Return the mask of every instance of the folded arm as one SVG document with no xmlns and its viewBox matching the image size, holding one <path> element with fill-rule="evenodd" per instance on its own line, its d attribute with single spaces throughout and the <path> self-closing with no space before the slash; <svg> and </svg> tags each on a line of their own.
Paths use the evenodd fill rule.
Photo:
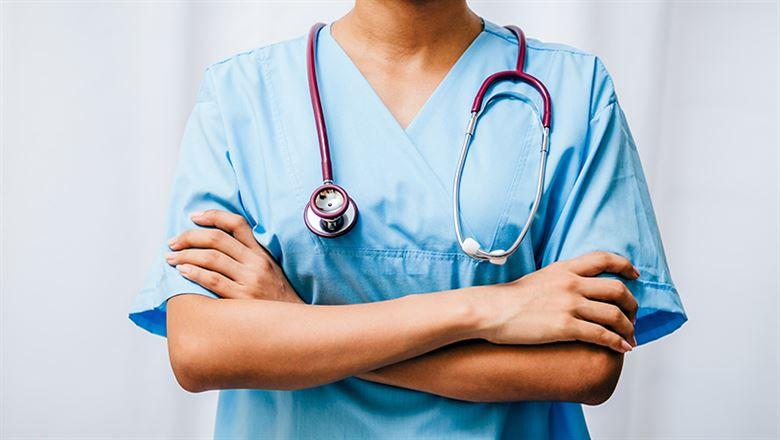
<svg viewBox="0 0 780 440">
<path fill-rule="evenodd" d="M 437 294 L 413 295 L 390 301 L 342 306 L 315 306 L 263 300 L 217 300 L 197 295 L 179 295 L 170 299 L 168 307 L 168 335 L 171 364 L 182 387 L 192 392 L 233 388 L 298 389 L 322 385 L 354 375 L 366 380 L 468 401 L 560 400 L 597 404 L 606 400 L 615 388 L 624 356 L 613 350 L 579 342 L 532 345 L 499 345 L 469 338 L 479 334 L 482 320 L 475 310 L 456 298 L 455 291 Z"/>
<path fill-rule="evenodd" d="M 512 283 L 414 295 L 374 303 L 339 306 L 306 305 L 300 300 L 278 267 L 256 242 L 242 217 L 210 210 L 195 223 L 216 228 L 192 230 L 175 239 L 168 260 L 187 277 L 227 299 L 218 300 L 183 294 L 168 300 L 168 330 L 171 361 L 181 385 L 191 391 L 226 388 L 258 388 L 293 389 L 320 385 L 354 375 L 367 380 L 469 401 L 560 400 L 597 404 L 607 399 L 616 385 L 622 365 L 622 354 L 635 345 L 632 322 L 637 304 L 622 282 L 593 276 L 606 271 L 631 279 L 639 275 L 626 259 L 611 254 L 595 253 L 545 268 Z"/>
</svg>

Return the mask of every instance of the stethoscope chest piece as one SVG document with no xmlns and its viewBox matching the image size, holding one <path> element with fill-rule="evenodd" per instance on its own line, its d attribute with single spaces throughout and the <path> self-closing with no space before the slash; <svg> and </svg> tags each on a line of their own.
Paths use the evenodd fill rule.
<svg viewBox="0 0 780 440">
<path fill-rule="evenodd" d="M 313 192 L 304 211 L 304 220 L 309 230 L 320 237 L 327 238 L 335 238 L 348 232 L 355 225 L 358 215 L 357 206 L 344 189 L 337 185 L 330 183 L 325 183 Z"/>
</svg>

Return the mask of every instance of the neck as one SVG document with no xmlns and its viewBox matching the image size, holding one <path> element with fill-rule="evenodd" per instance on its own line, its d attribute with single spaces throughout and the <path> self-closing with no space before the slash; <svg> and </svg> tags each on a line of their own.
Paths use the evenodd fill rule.
<svg viewBox="0 0 780 440">
<path fill-rule="evenodd" d="M 334 35 L 345 40 L 359 41 L 363 47 L 369 48 L 378 56 L 388 59 L 438 52 L 449 49 L 457 50 L 468 44 L 482 29 L 481 19 L 467 7 L 466 0 L 357 0 L 354 8 L 345 16 L 334 23 L 332 28 Z"/>
</svg>

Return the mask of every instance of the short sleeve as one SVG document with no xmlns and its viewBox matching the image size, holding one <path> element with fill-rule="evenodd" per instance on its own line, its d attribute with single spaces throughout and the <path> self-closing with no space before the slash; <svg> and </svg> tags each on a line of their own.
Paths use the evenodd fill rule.
<svg viewBox="0 0 780 440">
<path fill-rule="evenodd" d="M 181 142 L 178 163 L 166 220 L 166 233 L 144 286 L 134 299 L 129 316 L 134 323 L 152 333 L 166 336 L 166 305 L 168 299 L 178 294 L 189 293 L 217 297 L 212 292 L 180 275 L 177 270 L 165 261 L 164 254 L 170 252 L 166 240 L 196 226 L 189 218 L 189 213 L 209 209 L 220 209 L 243 214 L 236 176 L 231 163 L 223 121 L 209 72 L 207 68 L 199 89 L 195 105 L 187 122 Z"/>
<path fill-rule="evenodd" d="M 610 86 L 611 82 L 607 79 L 608 86 L 603 88 L 608 95 L 603 100 L 603 105 L 593 114 L 589 124 L 588 136 L 578 160 L 581 165 L 573 179 L 571 190 L 564 201 L 543 251 L 542 266 L 561 260 L 573 258 L 595 250 L 612 252 L 627 257 L 642 273 L 638 280 L 624 281 L 637 300 L 639 307 L 635 329 L 635 335 L 638 344 L 650 342 L 674 331 L 687 321 L 687 316 L 671 277 L 639 155 L 622 110 Z"/>
</svg>

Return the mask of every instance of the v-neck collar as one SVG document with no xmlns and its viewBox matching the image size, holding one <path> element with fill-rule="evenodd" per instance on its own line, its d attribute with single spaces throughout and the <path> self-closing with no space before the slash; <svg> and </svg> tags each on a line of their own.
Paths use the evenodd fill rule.
<svg viewBox="0 0 780 440">
<path fill-rule="evenodd" d="M 322 81 L 320 92 L 326 96 L 324 108 L 326 119 L 330 127 L 332 145 L 340 143 L 334 139 L 342 138 L 343 145 L 356 140 L 358 145 L 375 136 L 379 136 L 388 154 L 397 155 L 396 160 L 408 160 L 405 165 L 390 165 L 397 168 L 405 166 L 403 174 L 423 176 L 416 182 L 428 187 L 436 196 L 428 200 L 432 209 L 436 209 L 445 219 L 452 216 L 451 182 L 459 144 L 473 94 L 487 75 L 498 70 L 492 69 L 483 73 L 485 61 L 478 58 L 484 47 L 493 41 L 495 25 L 483 19 L 483 28 L 453 65 L 405 129 L 399 123 L 364 76 L 331 34 L 331 23 L 319 32 L 318 65 Z M 462 219 L 464 229 L 468 234 L 472 230 L 467 219 Z M 349 175 L 354 168 L 337 170 L 338 175 Z M 439 138 L 434 142 L 430 142 L 431 137 L 445 136 L 446 142 Z M 454 128 L 452 117 L 456 120 L 455 124 L 464 123 L 462 127 Z M 338 156 L 340 149 L 336 147 L 332 155 Z M 445 113 L 447 121 L 442 124 L 441 118 Z M 468 79 L 467 84 L 463 84 L 464 74 Z M 333 162 L 337 164 L 344 162 L 337 159 Z M 457 108 L 453 107 L 455 101 L 459 102 Z M 448 139 L 453 136 L 458 139 Z"/>
<path fill-rule="evenodd" d="M 479 42 L 486 35 L 488 23 L 482 18 L 482 31 L 472 40 L 464 51 L 450 68 L 415 114 L 405 129 L 396 118 L 367 79 L 332 34 L 332 23 L 327 24 L 320 34 L 327 38 L 343 61 L 368 91 L 370 98 L 375 101 L 377 108 L 381 109 L 384 118 L 406 136 L 411 132 L 418 121 L 424 119 L 424 115 L 436 106 L 436 101 L 445 94 L 451 83 L 458 75 L 473 55 Z"/>
</svg>

